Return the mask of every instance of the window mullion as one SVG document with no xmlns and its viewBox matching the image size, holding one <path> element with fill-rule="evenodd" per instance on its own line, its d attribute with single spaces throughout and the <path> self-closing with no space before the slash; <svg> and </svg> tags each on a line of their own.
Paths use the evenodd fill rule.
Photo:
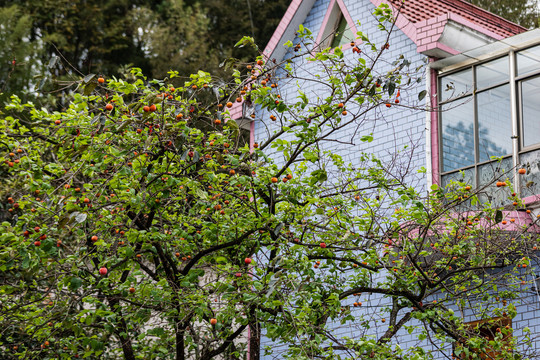
<svg viewBox="0 0 540 360">
<path fill-rule="evenodd" d="M 509 58 L 510 92 L 511 117 L 512 127 L 512 146 L 513 168 L 513 180 L 515 192 L 519 194 L 521 189 L 520 184 L 520 179 L 517 172 L 517 168 L 519 164 L 519 137 L 518 133 L 519 129 L 518 124 L 517 95 L 516 73 L 515 58 L 515 53 L 512 49 L 508 54 Z"/>
<path fill-rule="evenodd" d="M 477 67 L 473 65 L 473 73 L 472 71 L 473 79 L 473 90 L 472 99 L 473 103 L 474 131 L 474 153 L 475 151 L 474 157 L 475 161 L 474 162 L 474 171 L 475 187 L 480 187 L 480 180 L 478 172 L 478 163 L 480 162 L 479 145 L 478 117 L 477 100 L 477 76 L 476 71 L 477 73 Z"/>
</svg>

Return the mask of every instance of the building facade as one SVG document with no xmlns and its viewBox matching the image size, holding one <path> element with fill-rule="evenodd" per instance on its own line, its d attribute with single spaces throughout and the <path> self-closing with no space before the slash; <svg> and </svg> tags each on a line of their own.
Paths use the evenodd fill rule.
<svg viewBox="0 0 540 360">
<path fill-rule="evenodd" d="M 407 168 L 406 181 L 417 188 L 428 189 L 434 184 L 445 186 L 452 181 L 462 181 L 478 189 L 480 200 L 505 207 L 513 191 L 523 198 L 529 215 L 508 210 L 504 215 L 528 223 L 537 212 L 540 175 L 540 131 L 537 95 L 540 91 L 540 31 L 530 31 L 461 0 L 414 0 L 388 3 L 396 21 L 389 34 L 379 30 L 378 22 L 373 13 L 381 0 L 293 0 L 288 10 L 263 53 L 267 61 L 285 61 L 297 71 L 294 79 L 287 78 L 284 72 L 274 74 L 281 98 L 286 101 L 297 97 L 299 89 L 306 94 L 330 96 L 326 87 L 313 79 L 323 69 L 296 56 L 296 51 L 309 45 L 316 53 L 317 48 L 340 47 L 347 61 L 356 61 L 358 54 L 352 49 L 363 45 L 356 37 L 358 31 L 368 35 L 373 44 L 389 44 L 383 59 L 374 66 L 383 75 L 396 67 L 395 59 L 408 59 L 413 85 L 403 87 L 396 100 L 415 106 L 401 107 L 397 102 L 373 109 L 352 133 L 348 130 L 339 131 L 323 146 L 340 154 L 346 162 L 355 163 L 366 147 L 396 171 Z M 526 336 L 528 328 L 535 339 L 540 333 L 540 299 L 534 270 L 527 275 L 531 288 L 527 296 L 514 301 L 517 314 L 504 326 L 512 326 L 514 338 Z M 282 126 L 279 121 L 251 121 L 250 114 L 256 114 L 255 119 L 268 119 L 271 114 L 244 103 L 236 105 L 231 111 L 233 118 L 244 119 L 243 125 L 251 130 L 251 144 L 264 141 Z M 365 335 L 380 337 L 388 328 L 375 313 L 369 326 L 353 323 L 335 324 L 335 334 L 343 338 Z M 395 339 L 401 347 L 420 346 L 437 353 L 436 359 L 452 356 L 452 345 L 419 340 L 418 334 L 401 329 Z M 388 305 L 388 299 L 377 295 L 362 296 L 363 308 L 353 308 L 353 298 L 347 298 L 342 305 L 355 311 L 374 311 Z M 264 329 L 261 344 L 263 359 L 278 359 L 283 348 L 264 338 Z M 310 44 L 296 34 L 300 26 L 310 29 L 313 35 Z M 472 326 L 478 322 L 477 313 L 465 310 L 463 314 L 464 320 Z M 496 177 L 512 185 L 501 189 L 486 186 Z M 371 134 L 375 137 L 368 144 L 354 140 Z M 273 155 L 277 162 L 286 161 L 277 150 Z M 265 356 L 264 348 L 273 349 Z M 290 40 L 290 46 L 282 46 Z"/>
</svg>

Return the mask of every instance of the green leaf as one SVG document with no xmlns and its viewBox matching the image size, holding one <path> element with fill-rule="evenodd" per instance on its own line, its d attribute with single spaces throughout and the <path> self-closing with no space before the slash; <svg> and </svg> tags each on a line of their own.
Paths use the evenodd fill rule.
<svg viewBox="0 0 540 360">
<path fill-rule="evenodd" d="M 497 210 L 496 213 L 495 218 L 495 222 L 497 223 L 501 222 L 503 218 L 503 214 L 501 210 Z"/>
<path fill-rule="evenodd" d="M 89 74 L 85 76 L 83 80 L 83 83 L 86 84 L 90 83 L 96 76 L 96 74 Z"/>
<path fill-rule="evenodd" d="M 422 90 L 418 95 L 418 100 L 421 101 L 424 99 L 427 94 L 427 91 L 426 90 Z"/>
<path fill-rule="evenodd" d="M 81 288 L 83 280 L 77 277 L 72 277 L 70 280 L 69 286 L 71 290 L 77 290 L 80 286 Z"/>
</svg>

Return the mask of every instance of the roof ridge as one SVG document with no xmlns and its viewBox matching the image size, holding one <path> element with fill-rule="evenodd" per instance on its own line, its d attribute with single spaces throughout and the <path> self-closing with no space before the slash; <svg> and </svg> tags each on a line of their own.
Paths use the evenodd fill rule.
<svg viewBox="0 0 540 360">
<path fill-rule="evenodd" d="M 465 0 L 435 0 L 446 4 L 453 7 L 460 6 L 455 3 L 459 3 L 461 6 L 480 11 L 488 16 L 484 19 L 489 22 L 496 26 L 500 26 L 502 25 L 505 27 L 510 31 L 515 32 L 519 32 L 528 30 L 528 29 L 520 25 L 510 21 L 500 16 L 480 7 L 469 2 Z M 496 18 L 500 20 L 496 21 L 492 18 Z M 505 24 L 501 24 L 500 21 L 501 21 Z M 504 25 L 509 25 L 505 26 Z"/>
</svg>

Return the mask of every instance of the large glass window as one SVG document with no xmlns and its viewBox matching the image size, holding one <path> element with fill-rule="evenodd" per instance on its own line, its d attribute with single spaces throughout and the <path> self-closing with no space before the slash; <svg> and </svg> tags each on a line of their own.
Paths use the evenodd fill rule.
<svg viewBox="0 0 540 360">
<path fill-rule="evenodd" d="M 521 82 L 521 106 L 523 134 L 522 141 L 523 147 L 528 147 L 538 143 L 540 140 L 540 76 Z"/>
<path fill-rule="evenodd" d="M 512 151 L 512 138 L 511 140 L 512 129 L 510 107 L 510 97 L 509 84 L 481 92 L 477 96 L 477 117 L 478 121 L 479 153 L 479 162 L 489 161 L 492 156 L 498 156 L 511 155 Z"/>
<path fill-rule="evenodd" d="M 452 180 L 461 180 L 479 188 L 497 178 L 514 180 L 514 161 L 527 170 L 526 174 L 519 177 L 521 196 L 540 194 L 540 124 L 540 45 L 513 52 L 509 49 L 506 55 L 490 61 L 471 65 L 449 74 L 445 74 L 439 78 L 439 102 L 441 111 L 439 119 L 442 184 L 447 184 Z M 483 200 L 504 204 L 507 199 L 507 189 L 486 189 L 481 194 Z M 517 118 L 512 119 L 511 105 L 517 106 Z M 515 85 L 517 98 L 512 98 L 510 88 Z M 513 143 L 515 138 L 518 151 L 514 153 Z M 514 135 L 513 128 L 519 129 L 518 133 Z M 516 64 L 513 69 L 510 64 Z"/>
<path fill-rule="evenodd" d="M 448 171 L 462 168 L 475 164 L 474 131 L 474 110 L 471 96 L 464 98 L 460 101 L 453 102 L 443 105 L 442 129 L 443 159 L 443 171 Z"/>
</svg>

